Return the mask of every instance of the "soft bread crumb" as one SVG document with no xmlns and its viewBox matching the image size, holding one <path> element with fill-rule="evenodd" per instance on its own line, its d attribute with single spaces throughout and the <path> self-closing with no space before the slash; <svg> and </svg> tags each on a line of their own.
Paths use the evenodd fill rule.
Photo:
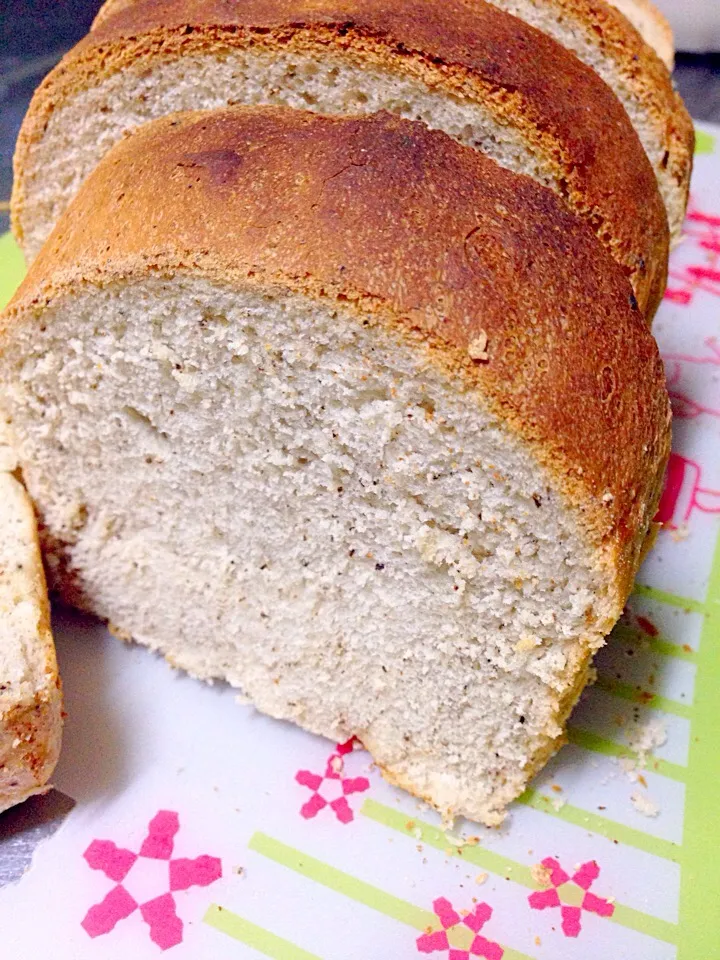
<svg viewBox="0 0 720 960">
<path fill-rule="evenodd" d="M 488 340 L 487 334 L 483 331 L 480 332 L 470 343 L 468 347 L 468 353 L 471 359 L 475 361 L 486 361 L 489 359 L 487 350 Z"/>
<path fill-rule="evenodd" d="M 647 817 L 656 817 L 660 812 L 660 808 L 658 804 L 648 796 L 637 791 L 631 794 L 631 801 L 634 807 L 638 812 Z"/>
</svg>

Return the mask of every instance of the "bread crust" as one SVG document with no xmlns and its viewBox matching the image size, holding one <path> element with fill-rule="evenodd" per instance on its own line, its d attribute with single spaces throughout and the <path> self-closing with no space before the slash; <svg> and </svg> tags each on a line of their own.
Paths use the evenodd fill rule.
<svg viewBox="0 0 720 960">
<path fill-rule="evenodd" d="M 649 524 L 656 508 L 669 449 L 669 407 L 662 362 L 625 277 L 585 224 L 567 211 L 555 194 L 459 145 L 445 135 L 386 114 L 356 119 L 336 119 L 280 108 L 233 108 L 221 111 L 175 115 L 144 126 L 116 146 L 99 165 L 61 219 L 0 322 L 0 344 L 13 324 L 30 323 L 52 299 L 86 282 L 102 284 L 159 273 L 190 272 L 225 284 L 275 286 L 339 301 L 367 321 L 390 324 L 404 336 L 430 346 L 433 359 L 457 379 L 459 389 L 478 388 L 488 409 L 533 451 L 579 518 L 611 584 L 613 616 L 619 615 L 634 578 Z M 488 361 L 473 360 L 470 346 L 480 336 L 486 336 Z"/>
<path fill-rule="evenodd" d="M 33 586 L 32 595 L 22 599 L 30 602 L 38 613 L 37 636 L 44 653 L 44 662 L 38 668 L 34 677 L 34 692 L 11 703 L 8 694 L 0 694 L 0 812 L 36 794 L 45 792 L 59 756 L 62 728 L 62 693 L 50 624 L 50 610 L 32 506 L 18 482 L 4 474 L 3 482 L 12 484 L 12 501 L 32 520 L 27 526 L 33 530 L 33 541 L 24 562 L 30 567 Z M 0 676 L 0 692 L 4 689 Z"/>
<path fill-rule="evenodd" d="M 659 9 L 649 0 L 610 0 L 612 6 L 625 16 L 634 27 L 641 35 L 646 43 L 653 48 L 669 71 L 673 70 L 675 55 L 675 38 L 669 22 Z M 111 6 L 111 12 L 117 7 L 135 0 L 109 0 L 99 11 L 95 20 L 99 20 L 106 6 Z"/>
<path fill-rule="evenodd" d="M 541 0 L 547 6 L 553 8 L 558 19 L 569 21 L 581 31 L 586 40 L 611 62 L 622 82 L 646 112 L 661 149 L 668 152 L 667 173 L 676 183 L 683 196 L 686 205 L 692 168 L 694 133 L 692 122 L 680 97 L 673 87 L 669 73 L 674 59 L 674 39 L 668 22 L 649 0 Z M 93 24 L 93 30 L 103 29 L 112 18 L 137 8 L 153 6 L 146 0 L 108 0 L 100 9 Z M 643 21 L 652 23 L 652 41 L 633 25 Z M 289 14 L 297 4 L 293 0 L 282 0 Z M 464 0 L 467 6 L 479 8 L 482 0 Z M 161 15 L 167 18 L 167 8 L 158 7 L 158 23 Z M 229 3 L 225 7 L 242 5 Z"/>
<path fill-rule="evenodd" d="M 571 208 L 588 220 L 631 278 L 642 309 L 651 318 L 659 304 L 666 284 L 669 239 L 667 218 L 653 170 L 620 102 L 594 72 L 549 37 L 482 0 L 474 0 L 472 8 L 460 0 L 450 0 L 441 7 L 429 0 L 318 0 L 311 4 L 295 0 L 248 0 L 241 4 L 224 0 L 141 0 L 109 18 L 79 44 L 44 81 L 35 96 L 17 143 L 13 200 L 13 228 L 21 244 L 24 195 L 23 175 L 29 153 L 42 136 L 52 112 L 82 89 L 127 66 L 137 67 L 190 53 L 217 53 L 251 44 L 268 50 L 289 49 L 328 56 L 335 55 L 393 70 L 463 98 L 478 99 L 489 105 L 499 122 L 512 125 L 551 168 Z"/>
</svg>

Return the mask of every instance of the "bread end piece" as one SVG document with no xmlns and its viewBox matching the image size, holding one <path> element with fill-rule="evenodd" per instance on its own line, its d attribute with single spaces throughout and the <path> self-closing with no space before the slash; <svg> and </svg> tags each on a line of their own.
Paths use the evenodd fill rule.
<svg viewBox="0 0 720 960">
<path fill-rule="evenodd" d="M 36 794 L 46 792 L 59 755 L 62 726 L 62 694 L 50 624 L 50 611 L 33 507 L 23 486 L 7 468 L 14 468 L 13 456 L 7 446 L 0 446 L 0 499 L 0 812 Z"/>
</svg>

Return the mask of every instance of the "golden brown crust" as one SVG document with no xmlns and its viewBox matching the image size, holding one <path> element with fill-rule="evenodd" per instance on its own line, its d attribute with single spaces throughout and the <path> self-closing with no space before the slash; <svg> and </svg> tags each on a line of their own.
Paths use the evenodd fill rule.
<svg viewBox="0 0 720 960">
<path fill-rule="evenodd" d="M 574 28 L 581 30 L 591 46 L 610 61 L 632 95 L 645 110 L 660 144 L 668 153 L 667 168 L 687 202 L 694 147 L 694 132 L 692 122 L 679 95 L 675 91 L 668 71 L 674 55 L 672 31 L 665 18 L 648 0 L 566 0 L 543 0 L 554 9 L 558 18 L 572 23 Z M 132 8 L 153 6 L 145 0 L 107 0 L 94 21 L 93 30 L 102 28 L 110 19 Z M 661 48 L 659 53 L 640 34 L 628 16 L 627 7 L 639 9 L 635 21 L 646 20 L 652 23 Z M 481 0 L 465 0 L 467 5 L 480 9 Z M 289 13 L 297 5 L 291 0 L 283 0 Z M 157 19 L 167 16 L 167 8 L 158 7 Z M 245 5 L 228 0 L 224 9 Z M 303 11 L 307 11 L 309 4 L 303 3 Z"/>
<path fill-rule="evenodd" d="M 659 9 L 649 0 L 610 0 L 611 5 L 624 15 L 641 35 L 646 43 L 652 47 L 669 70 L 673 69 L 675 53 L 675 41 L 672 29 L 669 22 Z M 115 11 L 115 6 L 125 5 L 135 0 L 109 0 L 98 13 L 96 21 L 100 19 L 107 6 L 109 12 Z"/>
<path fill-rule="evenodd" d="M 563 15 L 570 16 L 584 25 L 587 34 L 593 33 L 600 52 L 612 59 L 626 83 L 644 107 L 667 153 L 666 168 L 687 200 L 691 175 L 694 149 L 694 126 L 681 98 L 674 88 L 667 67 L 653 49 L 628 22 L 625 16 L 604 0 L 551 0 Z"/>
<path fill-rule="evenodd" d="M 13 228 L 21 235 L 22 178 L 28 152 L 41 137 L 52 111 L 79 90 L 124 67 L 201 52 L 211 53 L 251 44 L 273 50 L 289 48 L 322 55 L 335 54 L 390 69 L 459 96 L 484 101 L 500 121 L 519 130 L 527 144 L 550 167 L 571 208 L 591 222 L 602 240 L 631 278 L 642 309 L 651 317 L 660 301 L 666 280 L 668 240 L 667 218 L 652 169 L 628 117 L 612 91 L 589 68 L 547 36 L 486 2 L 476 0 L 471 8 L 460 0 L 449 0 L 441 6 L 431 0 L 247 0 L 141 0 L 109 18 L 76 47 L 42 85 L 32 105 L 18 143 Z"/>
<path fill-rule="evenodd" d="M 339 300 L 368 321 L 390 323 L 406 337 L 430 344 L 433 358 L 458 379 L 458 387 L 478 386 L 488 408 L 530 447 L 569 501 L 599 552 L 611 586 L 611 603 L 619 613 L 633 580 L 646 531 L 656 506 L 669 446 L 669 408 L 661 361 L 625 278 L 586 225 L 568 212 L 554 194 L 454 142 L 444 134 L 389 116 L 339 120 L 275 107 L 176 115 L 145 126 L 114 148 L 90 177 L 51 236 L 2 320 L 0 338 L 11 324 L 32 322 L 50 300 L 83 282 L 102 283 L 156 273 L 185 272 L 236 285 L 275 286 Z M 488 361 L 472 361 L 468 345 L 487 334 Z"/>
</svg>

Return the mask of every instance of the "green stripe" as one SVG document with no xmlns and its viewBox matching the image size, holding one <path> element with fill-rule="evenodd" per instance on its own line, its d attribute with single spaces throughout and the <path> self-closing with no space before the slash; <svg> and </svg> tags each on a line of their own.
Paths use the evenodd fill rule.
<svg viewBox="0 0 720 960">
<path fill-rule="evenodd" d="M 622 699 L 687 719 L 691 719 L 693 713 L 691 705 L 667 698 L 649 691 L 643 691 L 632 685 L 615 680 L 604 675 L 599 675 L 595 683 L 595 687 Z"/>
<path fill-rule="evenodd" d="M 631 758 L 653 772 L 677 781 L 684 782 L 687 774 L 687 768 L 659 758 L 651 757 L 641 760 L 637 753 L 627 746 L 604 738 L 590 731 L 569 726 L 567 733 L 569 742 L 584 749 L 607 756 Z"/>
<path fill-rule="evenodd" d="M 318 956 L 310 953 L 290 942 L 250 922 L 221 906 L 211 904 L 203 918 L 204 922 L 221 932 L 276 960 L 321 960 Z"/>
<path fill-rule="evenodd" d="M 450 856 L 459 856 L 462 860 L 507 879 L 511 879 L 527 887 L 535 888 L 530 868 L 492 851 L 487 850 L 478 845 L 465 845 L 458 847 L 452 845 L 445 832 L 440 829 L 368 798 L 363 804 L 360 812 L 365 816 L 385 826 L 415 838 L 420 842 L 445 852 Z"/>
<path fill-rule="evenodd" d="M 695 128 L 695 154 L 712 154 L 715 149 L 716 138 L 708 132 Z"/>
<path fill-rule="evenodd" d="M 660 637 L 652 637 L 638 630 L 623 626 L 617 626 L 612 630 L 611 640 L 618 640 L 624 643 L 628 642 L 636 644 L 642 648 L 646 647 L 655 653 L 695 663 L 697 656 L 696 651 L 674 643 Z"/>
<path fill-rule="evenodd" d="M 699 601 L 689 598 L 682 597 L 677 595 L 642 584 L 636 583 L 633 589 L 633 594 L 637 596 L 648 598 L 692 612 L 705 613 L 705 604 Z"/>
<path fill-rule="evenodd" d="M 681 862 L 681 849 L 678 844 L 649 834 L 566 803 L 557 812 L 553 806 L 553 798 L 545 796 L 530 787 L 517 802 L 591 832 L 596 833 L 609 839 L 671 861 Z"/>
<path fill-rule="evenodd" d="M 403 923 L 421 932 L 441 929 L 435 913 L 418 907 L 277 840 L 259 831 L 253 835 L 249 844 L 250 849 L 305 877 L 393 919 Z M 467 927 L 447 931 L 451 945 L 460 949 L 467 949 L 474 936 Z M 527 955 L 504 946 L 503 960 L 532 960 Z"/>
<path fill-rule="evenodd" d="M 363 815 L 426 845 L 443 851 L 449 856 L 453 856 L 533 890 L 542 889 L 535 882 L 530 868 L 499 854 L 485 849 L 478 845 L 453 846 L 442 830 L 368 798 L 360 809 Z M 678 931 L 676 925 L 620 904 L 615 904 L 615 910 L 610 920 L 620 925 L 669 943 L 677 943 Z M 563 903 L 576 906 L 580 905 L 584 892 L 575 887 L 565 885 L 557 891 Z"/>
<path fill-rule="evenodd" d="M 683 933 L 677 960 L 703 960 L 717 955 L 720 938 L 720 871 L 717 860 L 720 847 L 720 818 L 718 814 L 717 786 L 720 782 L 720 750 L 718 746 L 718 694 L 720 687 L 720 536 L 716 543 L 707 596 L 708 614 L 701 633 L 695 691 L 695 706 L 690 747 L 684 818 L 683 851 L 683 867 L 681 880 L 680 917 Z"/>
<path fill-rule="evenodd" d="M 25 273 L 25 266 L 23 256 L 10 233 L 5 233 L 0 238 L 0 263 L 3 267 L 0 271 L 0 309 L 4 308 L 10 300 Z"/>
<path fill-rule="evenodd" d="M 650 639 L 649 646 L 652 651 L 659 654 L 694 663 L 697 661 L 697 652 L 691 649 L 686 649 L 679 645 L 658 637 Z"/>
</svg>

